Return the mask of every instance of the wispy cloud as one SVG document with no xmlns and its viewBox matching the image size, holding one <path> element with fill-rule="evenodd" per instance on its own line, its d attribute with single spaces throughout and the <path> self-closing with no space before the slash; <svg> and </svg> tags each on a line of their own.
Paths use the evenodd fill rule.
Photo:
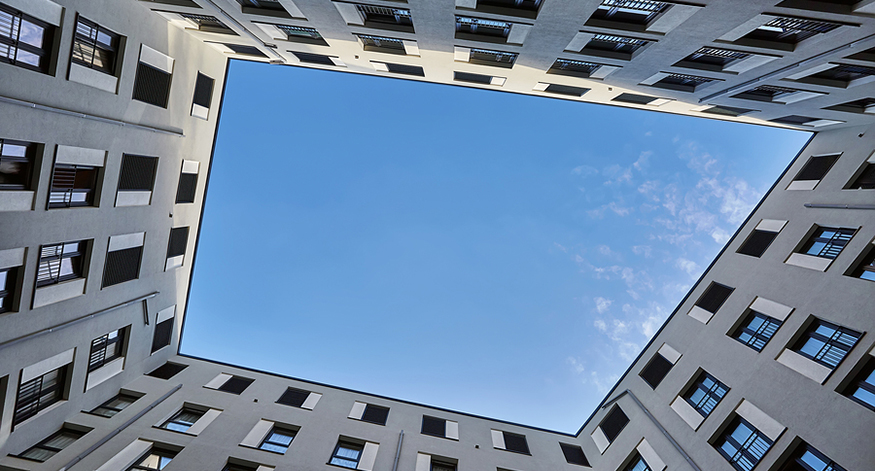
<svg viewBox="0 0 875 471">
<path fill-rule="evenodd" d="M 680 269 L 686 272 L 689 276 L 694 276 L 698 275 L 699 271 L 699 265 L 692 261 L 682 257 L 675 260 L 675 266 Z"/>
<path fill-rule="evenodd" d="M 571 173 L 575 175 L 579 175 L 582 177 L 586 177 L 592 175 L 598 174 L 599 172 L 597 168 L 587 165 L 581 165 L 571 169 Z"/>
<path fill-rule="evenodd" d="M 610 307 L 613 301 L 609 299 L 602 297 L 595 297 L 594 300 L 596 307 L 597 312 L 601 314 L 605 313 Z"/>
</svg>

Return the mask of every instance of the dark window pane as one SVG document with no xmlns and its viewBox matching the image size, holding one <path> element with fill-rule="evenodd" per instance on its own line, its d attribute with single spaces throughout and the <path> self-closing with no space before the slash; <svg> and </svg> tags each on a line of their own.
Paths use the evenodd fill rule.
<svg viewBox="0 0 875 471">
<path fill-rule="evenodd" d="M 423 416 L 421 433 L 423 434 L 441 437 L 446 437 L 446 420 L 427 416 Z"/>
<path fill-rule="evenodd" d="M 716 283 L 712 283 L 709 287 L 696 303 L 696 305 L 712 313 L 716 313 L 729 296 L 735 289 Z"/>
<path fill-rule="evenodd" d="M 389 412 L 389 408 L 368 404 L 365 408 L 364 412 L 361 418 L 362 421 L 373 423 L 380 425 L 385 425 Z"/>
<path fill-rule="evenodd" d="M 170 345 L 171 341 L 174 322 L 174 318 L 170 318 L 158 323 L 155 328 L 151 350 L 152 353 L 166 346 Z"/>
<path fill-rule="evenodd" d="M 186 365 L 179 364 L 168 362 L 147 374 L 150 376 L 166 380 L 171 378 L 186 368 L 188 367 Z"/>
<path fill-rule="evenodd" d="M 613 442 L 629 421 L 629 419 L 619 406 L 615 406 L 600 425 L 600 427 L 605 435 L 609 442 Z"/>
<path fill-rule="evenodd" d="M 571 464 L 586 466 L 590 466 L 589 462 L 585 456 L 581 447 L 577 445 L 566 444 L 564 443 L 560 443 L 560 446 L 567 462 Z"/>
<path fill-rule="evenodd" d="M 657 353 L 648 365 L 641 371 L 640 375 L 654 390 L 658 386 L 674 365 L 658 353 Z"/>
<path fill-rule="evenodd" d="M 198 105 L 209 108 L 211 103 L 214 81 L 213 79 L 203 74 L 198 73 L 196 80 L 193 102 Z"/>
<path fill-rule="evenodd" d="M 183 227 L 179 228 L 172 228 L 170 234 L 168 245 L 167 258 L 184 255 L 186 250 L 187 241 L 189 229 L 188 227 Z"/>
<path fill-rule="evenodd" d="M 142 246 L 108 252 L 107 255 L 102 287 L 106 287 L 133 280 L 138 278 L 142 251 Z"/>
<path fill-rule="evenodd" d="M 837 160 L 839 156 L 837 155 L 831 155 L 827 156 L 818 156 L 812 157 L 800 171 L 794 179 L 795 180 L 821 180 Z"/>
<path fill-rule="evenodd" d="M 167 107 L 170 89 L 171 75 L 141 62 L 138 63 L 133 92 L 132 99 L 140 101 L 164 108 Z"/>
<path fill-rule="evenodd" d="M 762 255 L 775 238 L 777 237 L 778 233 L 774 232 L 758 230 L 754 230 L 748 238 L 736 252 L 739 253 L 755 257 L 761 257 Z"/>
<path fill-rule="evenodd" d="M 294 388 L 288 388 L 277 401 L 277 403 L 283 404 L 295 407 L 301 407 L 309 396 L 310 392 Z"/>
<path fill-rule="evenodd" d="M 529 454 L 529 448 L 527 444 L 526 436 L 507 432 L 503 432 L 506 450 L 520 453 Z"/>
<path fill-rule="evenodd" d="M 253 379 L 246 378 L 234 376 L 226 381 L 223 385 L 218 388 L 218 390 L 235 394 L 240 394 L 255 380 Z"/>
<path fill-rule="evenodd" d="M 123 156 L 118 188 L 121 191 L 152 191 L 158 162 L 158 157 L 150 157 L 124 154 Z"/>
<path fill-rule="evenodd" d="M 181 173 L 179 183 L 176 199 L 176 203 L 194 203 L 197 181 L 197 173 Z"/>
</svg>

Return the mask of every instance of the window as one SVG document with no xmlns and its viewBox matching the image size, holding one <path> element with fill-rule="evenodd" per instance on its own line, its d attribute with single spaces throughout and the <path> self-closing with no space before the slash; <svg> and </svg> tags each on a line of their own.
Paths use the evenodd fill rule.
<svg viewBox="0 0 875 471">
<path fill-rule="evenodd" d="M 221 374 L 204 386 L 208 388 L 239 395 L 249 387 L 254 381 L 254 379 L 225 374 Z"/>
<path fill-rule="evenodd" d="M 105 264 L 102 285 L 103 288 L 133 280 L 138 278 L 142 256 L 145 233 L 111 236 L 109 243 Z"/>
<path fill-rule="evenodd" d="M 839 364 L 855 345 L 863 334 L 819 319 L 815 319 L 794 346 L 792 350 L 803 356 L 832 369 L 836 368 Z"/>
<path fill-rule="evenodd" d="M 294 51 L 290 51 L 297 59 L 303 63 L 308 63 L 332 66 L 339 65 L 335 62 L 333 57 L 325 55 L 301 52 Z"/>
<path fill-rule="evenodd" d="M 469 56 L 468 63 L 482 65 L 493 66 L 505 68 L 512 68 L 519 54 L 498 51 L 474 48 L 471 48 Z"/>
<path fill-rule="evenodd" d="M 309 44 L 328 45 L 321 34 L 315 28 L 286 25 L 273 25 L 286 35 L 288 41 Z"/>
<path fill-rule="evenodd" d="M 715 314 L 734 290 L 735 289 L 718 283 L 712 282 L 696 303 L 695 306 L 699 307 L 713 314 Z"/>
<path fill-rule="evenodd" d="M 302 407 L 312 392 L 289 387 L 276 402 L 278 403 L 295 407 Z"/>
<path fill-rule="evenodd" d="M 430 435 L 440 437 L 446 437 L 446 420 L 438 418 L 426 416 L 423 416 L 421 430 L 422 434 Z"/>
<path fill-rule="evenodd" d="M 765 251 L 777 236 L 779 234 L 776 232 L 760 230 L 755 229 L 751 234 L 739 248 L 736 253 L 738 253 L 758 258 L 762 256 Z"/>
<path fill-rule="evenodd" d="M 494 77 L 489 75 L 485 75 L 456 71 L 454 74 L 454 80 L 464 82 L 488 85 L 494 85 L 503 86 L 505 79 L 498 77 Z"/>
<path fill-rule="evenodd" d="M 537 15 L 542 2 L 541 0 L 476 0 L 476 10 L 486 13 L 492 13 L 501 15 L 514 16 L 535 19 Z"/>
<path fill-rule="evenodd" d="M 838 159 L 840 155 L 837 155 L 812 156 L 796 176 L 793 181 L 818 181 L 822 179 Z"/>
<path fill-rule="evenodd" d="M 835 67 L 804 77 L 797 79 L 800 82 L 842 88 L 846 88 L 852 85 L 855 81 L 866 78 L 870 76 L 875 76 L 875 68 L 863 66 L 843 64 L 835 64 Z"/>
<path fill-rule="evenodd" d="M 250 13 L 258 14 L 267 13 L 280 13 L 284 15 L 281 15 L 290 17 L 282 6 L 280 2 L 275 0 L 237 0 L 243 8 L 243 13 Z"/>
<path fill-rule="evenodd" d="M 783 124 L 793 126 L 799 126 L 818 127 L 835 124 L 842 123 L 843 121 L 830 120 L 807 116 L 797 115 L 790 115 L 769 120 L 778 124 Z"/>
<path fill-rule="evenodd" d="M 191 115 L 204 119 L 208 119 L 208 113 L 211 103 L 214 84 L 214 79 L 211 78 L 199 72 L 198 72 L 195 85 Z"/>
<path fill-rule="evenodd" d="M 350 442 L 341 438 L 338 442 L 330 459 L 328 464 L 352 469 L 356 469 L 362 454 L 364 448 L 363 444 Z"/>
<path fill-rule="evenodd" d="M 599 64 L 583 61 L 563 59 L 560 58 L 556 60 L 547 73 L 551 74 L 555 74 L 573 76 L 584 78 L 588 78 L 597 70 L 602 66 Z"/>
<path fill-rule="evenodd" d="M 728 387 L 706 372 L 702 371 L 691 387 L 683 394 L 683 398 L 700 414 L 704 417 L 707 417 L 719 403 L 729 390 Z"/>
<path fill-rule="evenodd" d="M 713 106 L 699 111 L 703 113 L 719 115 L 724 116 L 737 117 L 757 111 L 752 109 L 734 107 L 724 106 Z"/>
<path fill-rule="evenodd" d="M 236 33 L 221 21 L 219 19 L 212 16 L 186 13 L 179 13 L 180 16 L 197 25 L 197 29 L 201 31 L 225 34 L 231 34 L 236 35 Z"/>
<path fill-rule="evenodd" d="M 372 404 L 366 404 L 361 402 L 355 401 L 348 418 L 355 419 L 379 425 L 385 425 L 388 418 L 389 408 Z"/>
<path fill-rule="evenodd" d="M 636 452 L 633 457 L 623 471 L 651 471 L 651 469 L 640 455 Z"/>
<path fill-rule="evenodd" d="M 268 58 L 261 50 L 254 46 L 241 45 L 237 44 L 229 43 L 220 43 L 224 46 L 234 52 L 232 53 L 238 54 L 254 56 L 264 58 Z"/>
<path fill-rule="evenodd" d="M 555 84 L 548 84 L 543 91 L 548 93 L 552 93 L 562 95 L 575 97 L 579 98 L 589 91 L 591 89 Z"/>
<path fill-rule="evenodd" d="M 171 461 L 175 457 L 176 453 L 166 449 L 158 448 L 153 446 L 151 450 L 127 470 L 130 471 L 159 471 L 164 469 Z"/>
<path fill-rule="evenodd" d="M 195 199 L 199 167 L 199 162 L 185 160 L 182 167 L 176 197 L 175 204 L 194 203 Z"/>
<path fill-rule="evenodd" d="M 0 5 L 0 60 L 21 67 L 41 72 L 48 73 L 51 59 L 51 49 L 53 42 L 54 28 L 50 25 L 4 5 Z"/>
<path fill-rule="evenodd" d="M 168 244 L 166 265 L 164 270 L 181 266 L 183 265 L 186 249 L 189 230 L 189 227 L 171 228 Z"/>
<path fill-rule="evenodd" d="M 405 55 L 407 54 L 405 46 L 403 41 L 399 39 L 363 34 L 356 34 L 361 43 L 365 51 Z"/>
<path fill-rule="evenodd" d="M 609 443 L 614 441 L 623 429 L 629 422 L 629 419 L 619 406 L 614 406 L 612 410 L 608 413 L 599 426 Z"/>
<path fill-rule="evenodd" d="M 845 471 L 845 469 L 808 444 L 803 442 L 798 447 L 785 463 L 778 471 Z"/>
<path fill-rule="evenodd" d="M 660 354 L 656 353 L 650 363 L 639 373 L 643 380 L 654 389 L 658 386 L 674 365 L 674 364 Z"/>
<path fill-rule="evenodd" d="M 492 430 L 493 446 L 494 448 L 528 455 L 530 453 L 526 438 L 524 435 L 504 431 Z"/>
<path fill-rule="evenodd" d="M 295 431 L 277 426 L 274 426 L 259 446 L 258 448 L 264 450 L 284 454 L 288 449 L 296 433 Z"/>
<path fill-rule="evenodd" d="M 20 454 L 18 457 L 43 463 L 70 445 L 87 433 L 66 427 L 62 427 L 64 428 L 42 441 Z"/>
<path fill-rule="evenodd" d="M 590 465 L 580 446 L 572 444 L 560 443 L 560 446 L 567 463 L 589 467 Z"/>
<path fill-rule="evenodd" d="M 37 145 L 33 143 L 4 139 L 0 139 L 0 191 L 5 190 L 27 190 L 31 188 L 32 176 Z M 0 15 L 2 15 L 2 10 L 0 10 Z"/>
<path fill-rule="evenodd" d="M 875 281 L 875 249 L 871 243 L 865 254 L 853 270 L 850 272 L 850 276 L 871 281 Z M 0 277 L 2 277 L 1 273 Z M 2 286 L 1 282 L 0 286 Z"/>
<path fill-rule="evenodd" d="M 445 461 L 434 458 L 430 460 L 430 471 L 456 471 L 456 464 L 448 461 Z"/>
<path fill-rule="evenodd" d="M 376 70 L 382 70 L 388 72 L 416 76 L 424 77 L 425 73 L 423 68 L 419 66 L 381 62 L 371 61 Z"/>
<path fill-rule="evenodd" d="M 356 7 L 363 20 L 365 26 L 370 27 L 388 29 L 399 31 L 414 32 L 413 24 L 411 15 L 409 9 L 392 8 L 377 6 L 357 4 Z"/>
<path fill-rule="evenodd" d="M 856 375 L 849 386 L 845 389 L 844 394 L 851 399 L 872 410 L 875 411 L 875 359 L 869 358 L 863 369 Z"/>
<path fill-rule="evenodd" d="M 510 34 L 512 23 L 501 21 L 473 18 L 462 16 L 456 16 L 455 39 L 481 40 L 482 41 L 504 43 Z"/>
<path fill-rule="evenodd" d="M 722 71 L 731 64 L 736 63 L 751 56 L 751 54 L 747 53 L 712 47 L 702 47 L 676 64 L 674 66 L 705 70 L 716 71 Z"/>
<path fill-rule="evenodd" d="M 41 246 L 36 287 L 41 287 L 83 277 L 85 276 L 85 258 L 88 244 L 86 240 Z"/>
<path fill-rule="evenodd" d="M 166 380 L 171 378 L 186 368 L 188 367 L 185 365 L 168 362 L 163 365 L 159 367 L 146 375 Z"/>
<path fill-rule="evenodd" d="M 151 348 L 151 353 L 154 353 L 162 348 L 171 344 L 172 335 L 174 323 L 174 317 L 169 318 L 157 323 L 153 336 L 153 340 Z"/>
<path fill-rule="evenodd" d="M 789 51 L 793 51 L 798 43 L 813 36 L 831 31 L 838 28 L 841 24 L 831 22 L 787 17 L 777 17 L 752 31 L 735 42 L 739 44 L 752 46 L 769 47 Z"/>
<path fill-rule="evenodd" d="M 629 60 L 643 47 L 648 44 L 648 41 L 640 39 L 611 35 L 601 34 L 595 34 L 580 52 L 586 54 Z"/>
<path fill-rule="evenodd" d="M 723 434 L 715 445 L 719 453 L 738 471 L 751 471 L 759 462 L 772 446 L 772 441 L 748 422 L 740 417 L 736 417 Z"/>
<path fill-rule="evenodd" d="M 761 351 L 773 336 L 781 325 L 781 321 L 753 310 L 750 310 L 746 318 L 738 329 L 733 335 L 734 338 L 743 344 L 757 351 Z"/>
<path fill-rule="evenodd" d="M 106 417 L 112 417 L 120 412 L 135 402 L 139 397 L 124 393 L 119 393 L 118 395 L 94 409 L 89 413 Z"/>
<path fill-rule="evenodd" d="M 187 432 L 205 413 L 205 411 L 188 407 L 183 407 L 183 408 L 162 424 L 160 428 L 180 432 Z"/>
<path fill-rule="evenodd" d="M 74 63 L 111 75 L 116 75 L 116 58 L 119 54 L 120 36 L 113 32 L 91 21 L 79 16 L 77 19 L 76 30 L 73 41 L 72 55 L 71 59 Z"/>
<path fill-rule="evenodd" d="M 654 87 L 687 92 L 694 92 L 699 87 L 705 84 L 716 81 L 713 79 L 705 77 L 673 73 L 671 73 L 650 85 Z"/>
<path fill-rule="evenodd" d="M 18 275 L 18 268 L 8 268 L 6 269 L 0 269 L 0 313 L 8 312 L 14 309 L 15 296 L 16 292 L 16 287 Z"/>
<path fill-rule="evenodd" d="M 94 206 L 99 171 L 98 167 L 83 165 L 55 164 L 48 204 L 48 208 L 60 208 L 86 206 Z"/>
<path fill-rule="evenodd" d="M 94 339 L 91 343 L 88 368 L 89 373 L 101 367 L 114 360 L 124 356 L 124 344 L 126 332 L 126 328 L 122 328 Z"/>
<path fill-rule="evenodd" d="M 645 27 L 660 15 L 670 8 L 671 5 L 667 3 L 649 0 L 603 0 L 587 23 L 594 26 L 621 27 L 623 23 L 630 26 L 635 25 Z"/>
<path fill-rule="evenodd" d="M 857 177 L 846 189 L 875 189 L 875 163 L 867 163 L 860 174 Z"/>
<path fill-rule="evenodd" d="M 838 111 L 861 114 L 867 113 L 872 114 L 875 110 L 875 98 L 864 98 L 827 107 L 823 109 Z"/>
<path fill-rule="evenodd" d="M 847 243 L 853 236 L 856 231 L 854 229 L 842 228 L 818 227 L 813 234 L 803 246 L 799 253 L 829 259 L 835 259 L 841 252 Z"/>
<path fill-rule="evenodd" d="M 140 60 L 137 66 L 132 98 L 139 101 L 163 108 L 167 108 L 171 84 L 173 59 L 155 50 L 143 45 L 141 47 Z M 156 59 L 161 59 L 159 63 Z"/>
<path fill-rule="evenodd" d="M 72 365 L 68 364 L 36 377 L 20 383 L 17 392 L 13 421 L 14 426 L 34 416 L 40 411 L 64 399 L 68 372 Z"/>
<path fill-rule="evenodd" d="M 641 95 L 629 93 L 621 93 L 621 94 L 613 98 L 612 101 L 634 104 L 639 105 L 647 105 L 655 102 L 661 99 L 657 97 Z"/>
<path fill-rule="evenodd" d="M 801 91 L 795 89 L 768 85 L 762 85 L 732 96 L 733 98 L 737 98 L 765 102 L 788 103 L 781 100 L 784 98 L 796 94 Z"/>
</svg>

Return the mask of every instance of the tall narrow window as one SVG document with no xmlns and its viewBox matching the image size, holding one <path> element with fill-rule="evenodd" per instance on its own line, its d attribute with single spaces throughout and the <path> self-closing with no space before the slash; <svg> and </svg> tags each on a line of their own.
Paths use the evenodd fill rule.
<svg viewBox="0 0 875 471">
<path fill-rule="evenodd" d="M 752 471 L 772 446 L 773 442 L 761 432 L 748 422 L 740 417 L 736 417 L 715 445 L 719 453 L 738 471 Z"/>
<path fill-rule="evenodd" d="M 198 73 L 196 79 L 191 116 L 192 115 L 204 119 L 208 119 L 208 114 L 212 99 L 212 95 L 214 86 L 214 79 L 211 78 L 199 72 Z"/>
<path fill-rule="evenodd" d="M 176 197 L 176 204 L 190 203 L 194 203 L 196 192 L 199 167 L 199 162 L 193 161 L 185 160 L 182 167 Z"/>
<path fill-rule="evenodd" d="M 18 275 L 18 269 L 13 267 L 13 268 L 0 269 L 0 313 L 11 311 L 14 307 L 15 296 L 16 292 L 16 286 Z"/>
<path fill-rule="evenodd" d="M 94 206 L 98 179 L 99 168 L 94 166 L 62 164 L 55 164 L 52 179 L 48 205 L 49 208 L 63 208 L 85 206 Z"/>
<path fill-rule="evenodd" d="M 13 420 L 13 425 L 17 425 L 25 420 L 34 416 L 40 411 L 57 402 L 64 399 L 66 381 L 69 365 L 65 365 L 19 384 Z"/>
<path fill-rule="evenodd" d="M 846 396 L 875 412 L 875 359 L 870 358 L 868 361 L 844 392 Z"/>
<path fill-rule="evenodd" d="M 171 344 L 172 334 L 174 323 L 174 317 L 170 317 L 170 318 L 157 323 L 154 331 L 151 352 L 153 353 L 162 348 Z"/>
<path fill-rule="evenodd" d="M 138 278 L 142 256 L 145 233 L 135 233 L 110 237 L 105 264 L 102 287 L 104 288 L 136 279 Z"/>
<path fill-rule="evenodd" d="M 88 368 L 89 373 L 99 368 L 116 359 L 123 357 L 124 353 L 125 328 L 110 332 L 95 339 L 91 343 Z"/>
<path fill-rule="evenodd" d="M 0 4 L 0 60 L 21 67 L 45 73 L 49 72 L 49 65 L 51 61 L 51 50 L 53 42 L 54 27 L 46 23 L 31 17 L 4 5 Z"/>
<path fill-rule="evenodd" d="M 140 60 L 137 66 L 132 97 L 133 99 L 167 109 L 169 97 L 174 59 L 144 45 L 141 45 Z"/>
<path fill-rule="evenodd" d="M 772 337 L 781 325 L 780 321 L 764 314 L 751 310 L 742 324 L 732 337 L 743 344 L 757 351 L 761 351 Z"/>
<path fill-rule="evenodd" d="M 703 417 L 707 417 L 719 403 L 729 390 L 727 386 L 716 379 L 707 373 L 703 371 L 692 385 L 682 397 Z"/>
<path fill-rule="evenodd" d="M 189 229 L 189 227 L 181 227 L 177 228 L 171 228 L 167 251 L 167 258 L 165 266 L 165 270 L 182 266 L 184 262 L 184 256 L 186 251 Z"/>
<path fill-rule="evenodd" d="M 836 368 L 844 358 L 856 344 L 862 334 L 853 330 L 838 326 L 822 320 L 816 319 L 806 330 L 802 336 L 792 349 L 801 355 L 832 369 Z"/>
<path fill-rule="evenodd" d="M 20 454 L 18 457 L 39 462 L 44 462 L 75 442 L 77 440 L 87 433 L 66 427 L 42 441 Z"/>
<path fill-rule="evenodd" d="M 36 151 L 36 144 L 32 143 L 5 139 L 0 139 L 0 191 L 5 190 L 26 190 L 31 189 L 31 181 Z M 2 10 L 0 10 L 0 15 L 2 15 Z M 2 50 L 2 45 L 0 45 L 0 50 Z"/>
<path fill-rule="evenodd" d="M 77 20 L 76 29 L 73 40 L 72 61 L 77 64 L 111 75 L 115 75 L 120 39 L 119 35 L 80 16 Z"/>
<path fill-rule="evenodd" d="M 71 242 L 41 246 L 37 278 L 37 288 L 45 286 L 84 277 L 85 257 L 88 243 L 84 241 Z"/>
</svg>

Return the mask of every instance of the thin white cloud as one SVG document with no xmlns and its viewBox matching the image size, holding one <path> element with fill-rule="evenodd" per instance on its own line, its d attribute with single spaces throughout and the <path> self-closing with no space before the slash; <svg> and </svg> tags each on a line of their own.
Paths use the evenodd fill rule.
<svg viewBox="0 0 875 471">
<path fill-rule="evenodd" d="M 603 320 L 597 319 L 599 320 L 595 320 L 593 324 L 598 330 L 602 332 L 606 332 L 607 330 L 607 325 Z"/>
<path fill-rule="evenodd" d="M 652 247 L 648 245 L 635 245 L 637 246 L 632 246 L 632 250 L 634 254 L 638 255 L 642 255 L 646 258 L 650 258 L 652 254 Z"/>
<path fill-rule="evenodd" d="M 685 258 L 678 258 L 675 262 L 675 266 L 680 269 L 684 271 L 691 276 L 696 276 L 699 272 L 699 265 L 692 261 Z"/>
<path fill-rule="evenodd" d="M 592 175 L 598 174 L 599 172 L 597 168 L 587 165 L 580 165 L 571 170 L 571 174 L 578 175 L 582 177 L 586 177 Z"/>
<path fill-rule="evenodd" d="M 601 314 L 605 313 L 610 307 L 613 301 L 609 299 L 602 297 L 595 297 L 594 300 L 596 307 L 597 312 Z"/>
<path fill-rule="evenodd" d="M 576 374 L 576 375 L 580 375 L 584 373 L 586 369 L 580 360 L 574 357 L 570 356 L 566 358 L 566 363 L 570 365 L 572 372 Z"/>
</svg>

